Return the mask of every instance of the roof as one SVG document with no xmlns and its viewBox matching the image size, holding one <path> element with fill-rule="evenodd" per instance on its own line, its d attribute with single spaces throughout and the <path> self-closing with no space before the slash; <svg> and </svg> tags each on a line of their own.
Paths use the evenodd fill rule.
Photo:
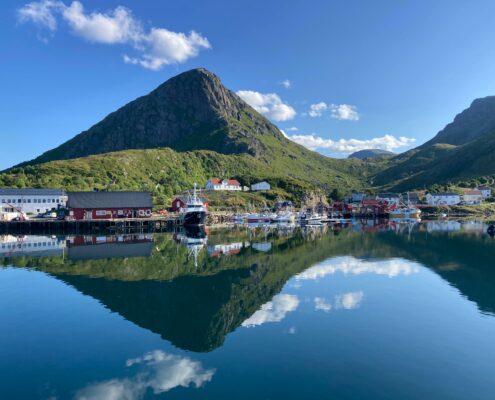
<svg viewBox="0 0 495 400">
<path fill-rule="evenodd" d="M 216 185 L 221 183 L 221 179 L 217 178 L 211 178 L 210 177 L 209 182 L 211 182 L 211 183 Z"/>
<path fill-rule="evenodd" d="M 230 185 L 240 185 L 240 182 L 234 179 L 230 179 L 226 181 L 228 182 L 227 183 Z"/>
<path fill-rule="evenodd" d="M 152 203 L 151 194 L 148 192 L 68 192 L 68 207 L 71 208 L 152 208 Z"/>
<path fill-rule="evenodd" d="M 459 194 L 454 192 L 442 192 L 438 193 L 428 193 L 432 196 L 446 197 L 451 196 L 459 196 Z"/>
<path fill-rule="evenodd" d="M 481 195 L 481 191 L 479 190 L 465 190 L 464 193 L 464 195 Z"/>
<path fill-rule="evenodd" d="M 0 188 L 0 195 L 6 195 L 25 196 L 29 195 L 30 196 L 60 196 L 65 195 L 64 191 L 60 189 L 55 189 L 33 188 Z"/>
</svg>

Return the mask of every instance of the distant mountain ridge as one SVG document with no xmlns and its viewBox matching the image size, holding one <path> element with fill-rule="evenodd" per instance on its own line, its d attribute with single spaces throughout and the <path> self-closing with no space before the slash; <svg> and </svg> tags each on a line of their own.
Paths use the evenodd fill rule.
<svg viewBox="0 0 495 400">
<path fill-rule="evenodd" d="M 357 151 L 349 155 L 348 158 L 355 158 L 363 160 L 366 159 L 379 157 L 386 156 L 393 156 L 396 154 L 390 151 L 379 149 L 362 149 L 364 150 Z"/>
<path fill-rule="evenodd" d="M 396 190 L 402 190 L 426 187 L 437 183 L 442 184 L 472 179 L 479 177 L 495 176 L 495 95 L 473 100 L 470 106 L 459 114 L 431 140 L 418 147 L 393 158 L 388 166 L 372 177 L 373 184 L 378 186 Z"/>
</svg>

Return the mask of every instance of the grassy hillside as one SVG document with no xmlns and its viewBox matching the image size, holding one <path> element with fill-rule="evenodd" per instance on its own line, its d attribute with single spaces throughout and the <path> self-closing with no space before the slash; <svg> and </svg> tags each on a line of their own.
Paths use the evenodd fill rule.
<svg viewBox="0 0 495 400">
<path fill-rule="evenodd" d="M 279 154 L 275 151 L 260 159 L 247 154 L 227 155 L 205 150 L 186 152 L 177 152 L 168 148 L 144 150 L 129 150 L 69 160 L 54 161 L 42 164 L 19 167 L 0 173 L 0 187 L 59 187 L 68 190 L 91 190 L 95 188 L 113 190 L 147 190 L 153 193 L 156 205 L 168 205 L 173 196 L 192 187 L 195 181 L 203 188 L 208 178 L 215 176 L 222 178 L 237 178 L 244 186 L 262 180 L 268 180 L 276 190 L 264 197 L 269 201 L 276 195 L 297 201 L 305 192 L 318 191 L 328 193 L 335 188 L 348 191 L 363 186 L 363 179 L 368 173 L 369 165 L 357 160 L 334 160 L 326 158 L 303 148 L 297 153 L 290 149 L 281 148 Z M 254 197 L 263 200 L 263 194 L 251 195 L 237 194 L 240 198 L 248 201 Z"/>
</svg>

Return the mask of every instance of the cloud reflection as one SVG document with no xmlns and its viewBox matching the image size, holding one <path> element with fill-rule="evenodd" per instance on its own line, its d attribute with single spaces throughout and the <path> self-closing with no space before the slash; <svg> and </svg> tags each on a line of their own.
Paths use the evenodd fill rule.
<svg viewBox="0 0 495 400">
<path fill-rule="evenodd" d="M 350 310 L 355 309 L 359 307 L 364 296 L 364 293 L 361 291 L 357 292 L 351 292 L 343 294 L 337 295 L 335 298 L 335 305 L 336 309 L 341 309 Z"/>
<path fill-rule="evenodd" d="M 299 301 L 298 296 L 286 294 L 280 294 L 273 297 L 272 301 L 266 303 L 261 306 L 260 310 L 256 311 L 253 315 L 242 323 L 242 326 L 247 327 L 252 327 L 261 325 L 267 322 L 278 322 L 282 320 L 288 312 L 294 311 L 299 306 Z"/>
<path fill-rule="evenodd" d="M 406 260 L 397 258 L 386 260 L 372 261 L 364 260 L 349 256 L 330 259 L 315 265 L 295 276 L 295 280 L 316 280 L 324 277 L 328 275 L 333 275 L 337 273 L 341 273 L 347 275 L 357 275 L 369 273 L 370 274 L 385 275 L 391 278 L 401 275 L 411 275 L 419 272 L 419 265 L 413 262 Z"/>
<path fill-rule="evenodd" d="M 122 399 L 131 400 L 143 398 L 150 388 L 155 395 L 165 392 L 177 387 L 188 387 L 192 386 L 198 388 L 211 381 L 216 369 L 204 369 L 200 363 L 187 357 L 181 357 L 156 350 L 137 358 L 127 360 L 126 367 L 136 367 L 140 370 L 132 377 L 119 379 L 113 379 L 90 385 L 80 390 L 76 395 L 77 400 L 112 400 Z"/>
</svg>

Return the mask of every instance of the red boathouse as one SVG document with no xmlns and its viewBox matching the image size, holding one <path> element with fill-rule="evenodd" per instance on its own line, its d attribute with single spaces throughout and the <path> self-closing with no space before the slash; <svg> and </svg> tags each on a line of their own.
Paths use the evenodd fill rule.
<svg viewBox="0 0 495 400">
<path fill-rule="evenodd" d="M 92 219 L 133 218 L 143 218 L 150 217 L 152 212 L 152 201 L 151 194 L 147 192 L 69 192 L 67 206 L 69 210 L 69 218 L 77 220 Z"/>
</svg>

